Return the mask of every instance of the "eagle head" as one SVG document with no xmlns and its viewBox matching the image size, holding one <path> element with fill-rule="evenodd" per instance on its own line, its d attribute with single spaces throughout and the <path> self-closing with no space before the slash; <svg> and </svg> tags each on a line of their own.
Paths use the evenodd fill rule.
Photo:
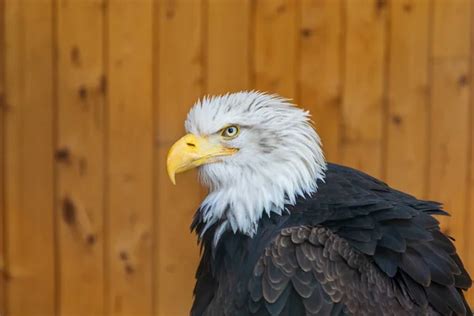
<svg viewBox="0 0 474 316">
<path fill-rule="evenodd" d="M 321 148 L 320 140 L 311 123 L 309 113 L 293 105 L 285 98 L 253 91 L 235 93 L 205 98 L 196 102 L 188 114 L 185 124 L 187 134 L 172 146 L 167 156 L 167 168 L 171 181 L 175 184 L 175 174 L 198 167 L 200 181 L 209 188 L 209 193 L 202 203 L 199 210 L 201 217 L 207 228 L 218 222 L 220 232 L 230 229 L 251 236 L 255 235 L 259 219 L 265 214 L 275 213 L 280 214 L 286 210 L 284 206 L 296 203 L 296 197 L 312 194 L 317 190 L 317 180 L 323 180 L 326 165 Z"/>
</svg>

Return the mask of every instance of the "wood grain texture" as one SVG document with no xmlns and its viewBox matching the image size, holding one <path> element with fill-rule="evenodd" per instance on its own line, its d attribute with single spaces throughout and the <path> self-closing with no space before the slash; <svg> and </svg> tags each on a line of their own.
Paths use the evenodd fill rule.
<svg viewBox="0 0 474 316">
<path fill-rule="evenodd" d="M 5 176 L 4 172 L 5 160 L 5 154 L 6 152 L 4 147 L 5 129 L 5 120 L 4 118 L 6 109 L 5 96 L 5 38 L 5 27 L 0 28 L 0 315 L 6 315 L 5 292 L 6 294 L 5 287 L 6 276 L 5 265 L 6 261 L 5 252 L 5 227 L 6 229 L 5 220 Z M 0 25 L 5 26 L 5 5 L 4 1 L 0 1 Z"/>
<path fill-rule="evenodd" d="M 432 52 L 433 58 L 442 58 L 465 57 L 469 55 L 471 50 L 470 35 L 470 18 L 471 14 L 470 7 L 472 5 L 470 0 L 454 0 L 450 1 L 438 0 L 432 0 L 433 9 L 432 10 L 433 18 Z"/>
<path fill-rule="evenodd" d="M 250 21 L 251 15 L 251 5 L 250 0 L 211 0 L 207 2 L 207 13 L 206 68 L 206 93 L 211 94 L 218 94 L 249 89 L 250 87 L 251 75 L 250 71 L 251 27 Z"/>
<path fill-rule="evenodd" d="M 451 213 L 451 217 L 442 219 L 442 228 L 456 239 L 456 245 L 463 258 L 466 251 L 466 239 L 463 232 L 467 209 L 466 201 L 467 187 L 469 135 L 469 104 L 470 92 L 469 88 L 470 68 L 470 51 L 467 46 L 460 42 L 469 41 L 470 37 L 469 27 L 470 23 L 470 1 L 454 0 L 450 6 L 445 1 L 439 0 L 434 2 L 432 58 L 431 70 L 432 76 L 430 120 L 431 127 L 430 138 L 430 156 L 429 197 L 443 202 L 447 210 Z M 448 28 L 452 31 L 449 35 L 445 32 Z M 449 49 L 444 46 L 453 45 Z"/>
<path fill-rule="evenodd" d="M 377 0 L 369 1 L 357 1 L 345 1 L 345 14 L 344 73 L 343 105 L 342 107 L 343 125 L 341 151 L 342 162 L 350 166 L 363 170 L 376 177 L 382 176 L 382 150 L 384 110 L 384 92 L 386 69 L 386 46 L 387 36 L 386 32 L 387 14 L 386 2 Z"/>
<path fill-rule="evenodd" d="M 56 4 L 58 61 L 57 70 L 57 104 L 58 132 L 56 154 L 58 178 L 57 190 L 59 242 L 60 263 L 59 302 L 59 313 L 63 315 L 102 315 L 104 311 L 104 255 L 103 215 L 104 205 L 104 132 L 105 128 L 104 111 L 104 42 L 103 0 L 77 1 L 61 0 Z"/>
<path fill-rule="evenodd" d="M 343 2 L 339 0 L 304 0 L 299 3 L 299 13 L 301 20 L 298 34 L 300 51 L 299 56 L 299 76 L 298 80 L 299 94 L 299 102 L 301 106 L 310 111 L 317 130 L 322 140 L 326 158 L 330 161 L 340 162 L 340 148 L 342 120 L 341 114 L 342 88 L 341 72 L 342 68 L 342 49 L 343 29 L 341 13 Z"/>
<path fill-rule="evenodd" d="M 390 8 L 390 54 L 388 75 L 389 74 L 388 106 L 385 173 L 387 182 L 396 188 L 409 192 L 418 197 L 426 197 L 426 180 L 428 168 L 428 144 L 429 92 L 428 88 L 429 72 L 429 24 L 430 2 L 426 0 L 416 1 L 392 1 Z"/>
<path fill-rule="evenodd" d="M 167 286 L 159 286 L 155 296 L 158 315 L 187 315 L 190 309 L 194 284 L 194 275 L 198 259 L 198 250 L 195 237 L 189 233 L 189 227 L 194 213 L 200 202 L 200 189 L 196 179 L 196 173 L 189 173 L 178 176 L 176 186 L 172 185 L 166 173 L 166 154 L 171 144 L 184 134 L 183 123 L 189 108 L 204 92 L 204 55 L 202 42 L 203 38 L 203 14 L 204 7 L 202 1 L 175 0 L 160 1 L 155 12 L 155 45 L 158 55 L 154 70 L 159 84 L 154 100 L 156 108 L 157 160 L 156 170 L 157 188 L 155 195 L 157 208 L 156 231 L 156 246 L 155 250 L 158 261 L 156 282 Z M 175 302 L 179 296 L 179 305 Z"/>
<path fill-rule="evenodd" d="M 153 315 L 153 251 L 152 246 L 153 228 L 153 125 L 152 80 L 152 0 L 133 2 L 127 0 L 111 1 L 108 6 L 108 116 L 108 168 L 107 221 L 108 243 L 107 260 L 108 280 L 107 307 L 109 315 Z"/>
<path fill-rule="evenodd" d="M 469 102 L 470 108 L 470 135 L 469 146 L 470 153 L 468 187 L 467 203 L 469 208 L 466 214 L 466 219 L 463 234 L 465 234 L 466 244 L 465 246 L 467 250 L 464 258 L 467 262 L 467 269 L 473 276 L 474 266 L 474 247 L 474 230 L 471 228 L 474 227 L 474 82 L 473 78 L 474 72 L 474 54 L 472 54 L 474 47 L 474 20 L 471 20 L 470 33 L 471 43 L 470 52 L 471 50 L 470 69 L 470 98 Z M 468 290 L 467 297 L 469 303 L 470 301 L 471 307 L 474 303 L 474 290 Z M 471 5 L 471 19 L 474 19 L 474 5 Z"/>
<path fill-rule="evenodd" d="M 254 36 L 254 47 L 255 87 L 259 90 L 273 93 L 277 93 L 287 98 L 291 98 L 297 100 L 296 77 L 297 67 L 296 61 L 297 51 L 297 8 L 295 0 L 257 0 L 255 4 Z"/>
<path fill-rule="evenodd" d="M 54 190 L 53 133 L 53 98 L 52 1 L 39 0 L 34 2 L 28 1 L 7 1 L 5 9 L 5 25 L 9 25 L 5 34 L 5 87 L 6 91 L 5 110 L 5 224 L 7 228 L 5 232 L 6 262 L 6 301 L 8 316 L 55 315 L 55 266 L 53 242 L 54 236 L 54 206 L 53 194 Z"/>
<path fill-rule="evenodd" d="M 474 252 L 471 250 L 474 249 L 474 230 L 471 228 L 474 227 L 474 112 L 473 107 L 474 103 L 474 85 L 471 79 L 470 98 L 470 128 L 471 132 L 470 137 L 470 163 L 469 167 L 470 169 L 468 183 L 468 190 L 467 201 L 469 208 L 466 216 L 466 220 L 463 232 L 465 235 L 466 243 L 465 248 L 467 249 L 464 258 L 467 262 L 467 269 L 472 275 L 472 271 L 474 271 Z M 474 302 L 474 291 L 471 289 L 468 293 L 468 300 L 472 305 Z M 471 58 L 471 77 L 474 70 L 474 63 Z M 474 7 L 470 9 L 474 12 Z"/>
</svg>

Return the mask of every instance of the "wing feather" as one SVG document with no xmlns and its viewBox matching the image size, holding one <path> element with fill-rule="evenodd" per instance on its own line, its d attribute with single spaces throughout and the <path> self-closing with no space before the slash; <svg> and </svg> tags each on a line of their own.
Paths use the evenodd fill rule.
<svg viewBox="0 0 474 316">
<path fill-rule="evenodd" d="M 276 237 L 259 261 L 263 262 L 264 271 L 261 277 L 254 277 L 248 286 L 251 293 L 251 309 L 256 310 L 254 303 L 257 299 L 261 301 L 269 315 L 280 315 L 291 309 L 300 307 L 283 306 L 286 304 L 294 304 L 297 297 L 308 315 L 322 314 L 329 315 L 342 313 L 344 308 L 352 308 L 352 313 L 383 314 L 383 310 L 411 310 L 414 306 L 407 297 L 395 297 L 394 292 L 401 294 L 399 290 L 394 289 L 391 279 L 381 271 L 363 254 L 352 248 L 347 241 L 333 233 L 328 228 L 322 227 L 309 228 L 301 226 L 292 228 L 293 232 L 289 235 L 287 230 Z M 254 282 L 261 281 L 261 290 Z M 271 247 L 283 248 L 273 252 Z M 373 304 L 374 299 L 379 304 Z"/>
</svg>

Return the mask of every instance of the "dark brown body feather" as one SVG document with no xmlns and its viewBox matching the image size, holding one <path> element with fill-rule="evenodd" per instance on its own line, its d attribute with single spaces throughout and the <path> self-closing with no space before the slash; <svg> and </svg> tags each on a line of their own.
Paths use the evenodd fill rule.
<svg viewBox="0 0 474 316">
<path fill-rule="evenodd" d="M 318 191 L 313 196 L 301 199 L 284 215 L 264 216 L 260 222 L 257 235 L 252 238 L 230 232 L 225 233 L 216 247 L 211 246 L 215 226 L 205 233 L 202 240 L 203 254 L 198 271 L 192 315 L 421 315 L 467 315 L 471 313 L 462 292 L 471 286 L 471 281 L 460 260 L 450 239 L 441 233 L 437 222 L 431 214 L 445 214 L 437 203 L 417 200 L 413 197 L 389 188 L 386 184 L 353 169 L 330 164 L 325 183 L 320 183 Z M 199 210 L 192 227 L 199 232 L 202 226 Z"/>
</svg>

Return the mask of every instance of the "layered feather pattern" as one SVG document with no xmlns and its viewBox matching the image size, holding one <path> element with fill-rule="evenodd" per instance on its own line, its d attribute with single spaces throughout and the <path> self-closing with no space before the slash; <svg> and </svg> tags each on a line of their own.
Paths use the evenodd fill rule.
<svg viewBox="0 0 474 316">
<path fill-rule="evenodd" d="M 452 240 L 440 232 L 438 221 L 431 215 L 446 215 L 438 203 L 418 200 L 411 196 L 392 189 L 382 182 L 358 171 L 329 163 L 325 182 L 319 184 L 318 192 L 307 198 L 300 198 L 294 206 L 288 206 L 289 214 L 265 216 L 260 220 L 256 235 L 252 239 L 248 236 L 226 232 L 215 247 L 212 243 L 213 227 L 202 236 L 203 254 L 198 272 L 192 315 L 420 315 L 472 315 L 462 292 L 471 286 L 471 280 L 455 250 Z M 192 227 L 198 231 L 204 226 L 198 210 Z"/>
</svg>

